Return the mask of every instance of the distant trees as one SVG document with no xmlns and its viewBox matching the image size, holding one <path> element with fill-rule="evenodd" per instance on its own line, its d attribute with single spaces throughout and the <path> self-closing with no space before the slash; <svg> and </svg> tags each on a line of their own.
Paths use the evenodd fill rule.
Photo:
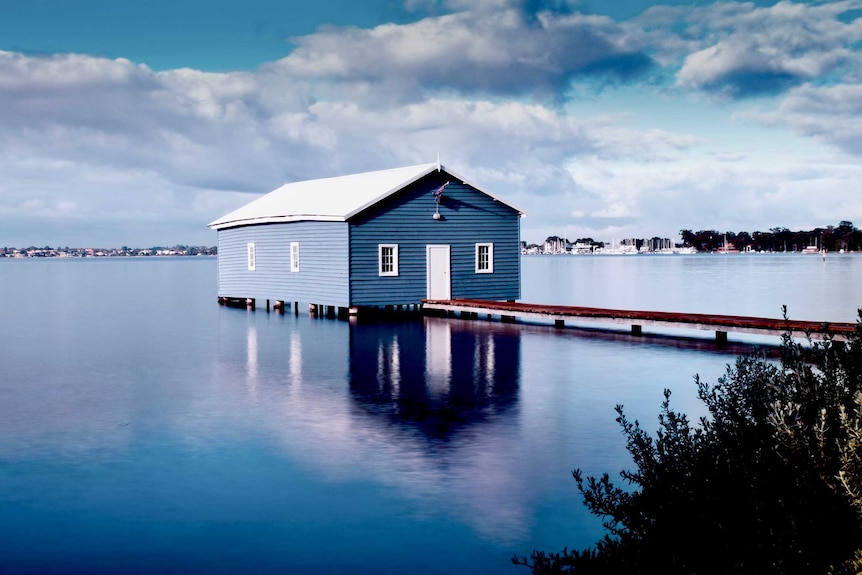
<svg viewBox="0 0 862 575">
<path fill-rule="evenodd" d="M 723 235 L 714 230 L 703 230 L 696 232 L 686 229 L 682 229 L 680 235 L 684 246 L 694 247 L 699 251 L 713 251 L 723 244 Z"/>
<path fill-rule="evenodd" d="M 727 242 L 732 244 L 741 251 L 747 248 L 754 251 L 779 252 L 802 251 L 805 247 L 813 245 L 831 251 L 862 251 L 862 230 L 857 229 L 850 221 L 841 221 L 838 226 L 829 226 L 806 231 L 792 231 L 784 227 L 774 227 L 767 231 L 741 232 L 710 230 L 699 230 L 683 229 L 679 232 L 683 247 L 695 247 L 698 251 L 707 252 L 715 251 Z M 522 249 L 533 248 L 549 251 L 567 251 L 575 243 L 597 247 L 604 247 L 606 242 L 594 240 L 590 237 L 577 239 L 573 242 L 566 238 L 554 235 L 547 237 L 543 244 L 527 244 L 522 241 Z M 669 239 L 656 237 L 649 239 L 632 239 L 633 245 L 638 248 L 644 245 L 651 246 L 663 246 L 671 243 Z"/>
<path fill-rule="evenodd" d="M 696 379 L 698 395 L 710 414 L 695 423 L 670 407 L 670 391 L 666 391 L 655 437 L 627 418 L 620 404 L 615 411 L 637 470 L 619 473 L 627 487 L 617 487 L 607 475 L 585 478 L 578 469 L 573 474 L 588 509 L 602 518 L 608 534 L 590 550 L 554 553 L 534 551 L 530 557 L 512 558 L 515 563 L 530 567 L 534 573 L 782 574 L 848 574 L 862 571 L 862 323 L 862 309 L 855 333 L 845 342 L 828 339 L 803 346 L 784 336 L 778 362 L 757 354 L 740 357 L 713 386 Z"/>
<path fill-rule="evenodd" d="M 832 251 L 857 251 L 862 250 L 862 230 L 858 230 L 850 221 L 841 221 L 837 227 L 829 226 L 808 231 L 792 231 L 783 227 L 771 228 L 768 232 L 756 231 L 751 233 L 743 231 L 736 233 L 731 231 L 721 232 L 714 230 L 702 230 L 695 232 L 689 229 L 680 230 L 680 235 L 684 245 L 694 247 L 701 251 L 715 251 L 724 244 L 725 239 L 741 250 L 749 247 L 755 251 L 770 251 L 774 252 L 801 251 L 807 246 L 813 245 Z"/>
</svg>

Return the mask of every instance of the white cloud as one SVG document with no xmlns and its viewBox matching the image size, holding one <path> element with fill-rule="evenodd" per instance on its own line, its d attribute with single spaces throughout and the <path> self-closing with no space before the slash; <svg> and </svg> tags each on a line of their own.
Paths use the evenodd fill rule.
<svg viewBox="0 0 862 575">
<path fill-rule="evenodd" d="M 838 224 L 840 220 L 862 221 L 862 204 L 854 200 L 854 183 L 862 174 L 862 167 L 854 163 L 798 165 L 791 159 L 767 165 L 739 162 L 721 164 L 707 161 L 620 164 L 592 158 L 572 163 L 569 168 L 573 177 L 594 199 L 584 206 L 579 236 L 594 234 L 603 238 L 648 237 L 654 234 L 677 239 L 680 228 L 715 229 L 722 231 L 764 231 L 776 226 L 803 229 Z"/>
<path fill-rule="evenodd" d="M 323 79 L 351 84 L 366 82 L 385 84 L 390 98 L 417 99 L 426 91 L 458 90 L 475 93 L 530 94 L 548 97 L 563 91 L 572 74 L 594 72 L 627 74 L 648 64 L 647 58 L 626 45 L 623 28 L 607 17 L 542 13 L 532 20 L 513 2 L 490 2 L 470 9 L 405 25 L 385 24 L 372 29 L 331 29 L 293 40 L 298 46 L 291 54 L 270 67 L 294 77 Z"/>
<path fill-rule="evenodd" d="M 845 84 L 833 86 L 820 86 L 806 85 L 790 92 L 776 110 L 758 115 L 751 116 L 767 125 L 786 125 L 802 136 L 816 139 L 831 145 L 857 158 L 862 156 L 862 84 Z"/>
<path fill-rule="evenodd" d="M 856 54 L 850 46 L 862 39 L 862 19 L 844 23 L 839 16 L 861 5 L 854 1 L 807 4 L 782 1 L 770 7 L 761 8 L 748 4 L 715 4 L 698 9 L 678 13 L 684 17 L 688 25 L 687 35 L 701 39 L 702 48 L 687 54 L 677 77 L 677 85 L 685 87 L 727 90 L 732 96 L 774 92 L 784 87 L 825 75 L 840 69 L 844 65 L 858 66 Z"/>
</svg>

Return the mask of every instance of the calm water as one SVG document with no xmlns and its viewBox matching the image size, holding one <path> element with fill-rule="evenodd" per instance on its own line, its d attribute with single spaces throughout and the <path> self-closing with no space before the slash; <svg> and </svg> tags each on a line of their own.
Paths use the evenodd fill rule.
<svg viewBox="0 0 862 575">
<path fill-rule="evenodd" d="M 405 573 L 527 573 L 509 564 L 511 554 L 591 545 L 602 533 L 598 519 L 585 513 L 570 473 L 575 466 L 593 474 L 631 467 L 613 413 L 614 404 L 624 403 L 629 414 L 654 429 L 663 388 L 671 387 L 675 406 L 697 415 L 693 375 L 714 381 L 747 343 L 720 353 L 706 340 L 683 340 L 551 327 L 437 319 L 359 323 L 218 307 L 215 259 L 0 260 L 0 572 L 7 573 Z M 524 301 L 615 307 L 778 316 L 784 302 L 799 319 L 853 321 L 862 302 L 862 256 L 813 256 L 690 256 L 524 257 Z"/>
</svg>

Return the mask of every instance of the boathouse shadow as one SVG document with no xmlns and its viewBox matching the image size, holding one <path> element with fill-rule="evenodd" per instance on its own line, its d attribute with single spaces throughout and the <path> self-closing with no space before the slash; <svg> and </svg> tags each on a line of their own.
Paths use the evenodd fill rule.
<svg viewBox="0 0 862 575">
<path fill-rule="evenodd" d="M 413 428 L 432 441 L 451 441 L 460 431 L 507 414 L 518 402 L 520 367 L 520 336 L 516 331 L 495 329 L 493 325 L 483 323 L 457 322 L 428 317 L 420 321 L 385 321 L 359 322 L 351 325 L 349 351 L 349 388 L 357 409 L 384 420 L 389 424 Z"/>
</svg>

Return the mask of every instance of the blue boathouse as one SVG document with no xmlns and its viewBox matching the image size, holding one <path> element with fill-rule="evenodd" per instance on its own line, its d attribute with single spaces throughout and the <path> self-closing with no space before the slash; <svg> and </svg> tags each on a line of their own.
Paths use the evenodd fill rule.
<svg viewBox="0 0 862 575">
<path fill-rule="evenodd" d="M 520 297 L 520 219 L 524 212 L 488 192 L 476 187 L 438 163 L 432 163 L 351 175 L 289 183 L 208 224 L 218 233 L 218 301 L 245 300 L 251 305 L 274 302 L 276 306 L 301 302 L 352 313 L 364 307 L 416 306 L 424 299 L 476 298 L 514 301 Z"/>
</svg>

